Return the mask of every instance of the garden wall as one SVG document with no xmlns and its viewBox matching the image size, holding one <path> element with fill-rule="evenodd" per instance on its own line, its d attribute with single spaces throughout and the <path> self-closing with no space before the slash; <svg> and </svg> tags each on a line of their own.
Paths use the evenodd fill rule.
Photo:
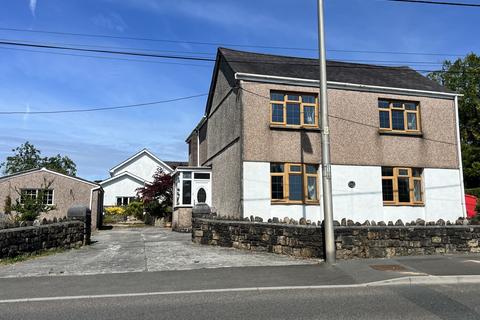
<svg viewBox="0 0 480 320">
<path fill-rule="evenodd" d="M 355 225 L 335 227 L 335 239 L 337 259 L 365 258 L 383 258 L 396 256 L 441 254 L 450 253 L 480 253 L 480 225 L 446 225 L 442 223 L 438 225 L 424 225 L 394 226 L 363 226 Z M 304 257 L 324 258 L 323 236 L 323 227 L 308 225 L 296 225 L 277 223 L 270 223 L 197 218 L 193 220 L 192 239 L 194 243 L 276 253 Z"/>
<path fill-rule="evenodd" d="M 26 226 L 2 229 L 0 231 L 0 258 L 11 257 L 26 253 L 33 253 L 50 249 L 67 249 L 81 246 L 89 242 L 89 228 L 87 224 L 82 221 L 73 220 L 33 226 Z"/>
</svg>

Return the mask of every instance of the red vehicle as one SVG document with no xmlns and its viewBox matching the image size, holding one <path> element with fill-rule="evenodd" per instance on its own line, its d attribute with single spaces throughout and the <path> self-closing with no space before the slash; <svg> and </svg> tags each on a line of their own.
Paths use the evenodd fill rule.
<svg viewBox="0 0 480 320">
<path fill-rule="evenodd" d="M 465 196 L 465 200 L 467 215 L 468 218 L 471 218 L 475 216 L 476 215 L 476 211 L 475 210 L 478 198 L 475 196 L 466 194 Z"/>
</svg>

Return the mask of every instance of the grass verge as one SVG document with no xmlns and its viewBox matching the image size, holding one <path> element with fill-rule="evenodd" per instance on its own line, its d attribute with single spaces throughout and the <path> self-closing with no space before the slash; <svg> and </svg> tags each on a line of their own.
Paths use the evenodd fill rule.
<svg viewBox="0 0 480 320">
<path fill-rule="evenodd" d="M 14 264 L 41 257 L 49 256 L 67 251 L 70 249 L 57 248 L 56 249 L 52 249 L 39 251 L 31 253 L 20 254 L 20 255 L 13 257 L 8 257 L 0 259 L 0 265 L 9 265 Z"/>
</svg>

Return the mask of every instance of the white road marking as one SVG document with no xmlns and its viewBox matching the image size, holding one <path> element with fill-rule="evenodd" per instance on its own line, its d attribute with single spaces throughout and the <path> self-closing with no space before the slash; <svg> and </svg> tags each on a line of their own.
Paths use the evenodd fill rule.
<svg viewBox="0 0 480 320">
<path fill-rule="evenodd" d="M 479 263 L 480 265 L 480 260 L 466 260 L 463 262 L 468 262 Z"/>
<path fill-rule="evenodd" d="M 343 289 L 346 288 L 357 288 L 376 287 L 392 285 L 424 285 L 465 284 L 480 283 L 480 276 L 464 275 L 466 276 L 428 276 L 406 277 L 397 278 L 373 282 L 357 284 L 339 285 L 298 286 L 262 287 L 232 288 L 194 290 L 190 290 L 131 293 L 109 294 L 68 296 L 45 297 L 10 299 L 0 300 L 0 304 L 34 302 L 62 301 L 71 300 L 97 299 L 135 297 L 159 296 L 170 295 L 195 294 L 216 293 L 268 291 L 303 290 Z"/>
</svg>

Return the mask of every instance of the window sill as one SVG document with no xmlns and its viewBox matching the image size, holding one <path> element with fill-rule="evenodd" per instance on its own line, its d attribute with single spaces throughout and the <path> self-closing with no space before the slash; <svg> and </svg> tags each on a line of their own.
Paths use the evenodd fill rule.
<svg viewBox="0 0 480 320">
<path fill-rule="evenodd" d="M 425 204 L 397 204 L 383 203 L 383 206 L 386 207 L 425 207 Z"/>
<path fill-rule="evenodd" d="M 402 136 L 408 136 L 419 137 L 423 137 L 423 133 L 421 132 L 409 132 L 395 131 L 385 130 L 379 129 L 379 134 L 382 135 Z"/>
<path fill-rule="evenodd" d="M 317 127 L 313 127 L 297 126 L 287 126 L 271 124 L 269 126 L 271 130 L 291 130 L 296 131 L 294 130 L 306 131 L 321 132 L 321 129 Z"/>
<path fill-rule="evenodd" d="M 319 201 L 315 202 L 295 202 L 277 201 L 271 201 L 271 205 L 301 205 L 314 206 L 318 206 L 320 205 Z"/>
</svg>

